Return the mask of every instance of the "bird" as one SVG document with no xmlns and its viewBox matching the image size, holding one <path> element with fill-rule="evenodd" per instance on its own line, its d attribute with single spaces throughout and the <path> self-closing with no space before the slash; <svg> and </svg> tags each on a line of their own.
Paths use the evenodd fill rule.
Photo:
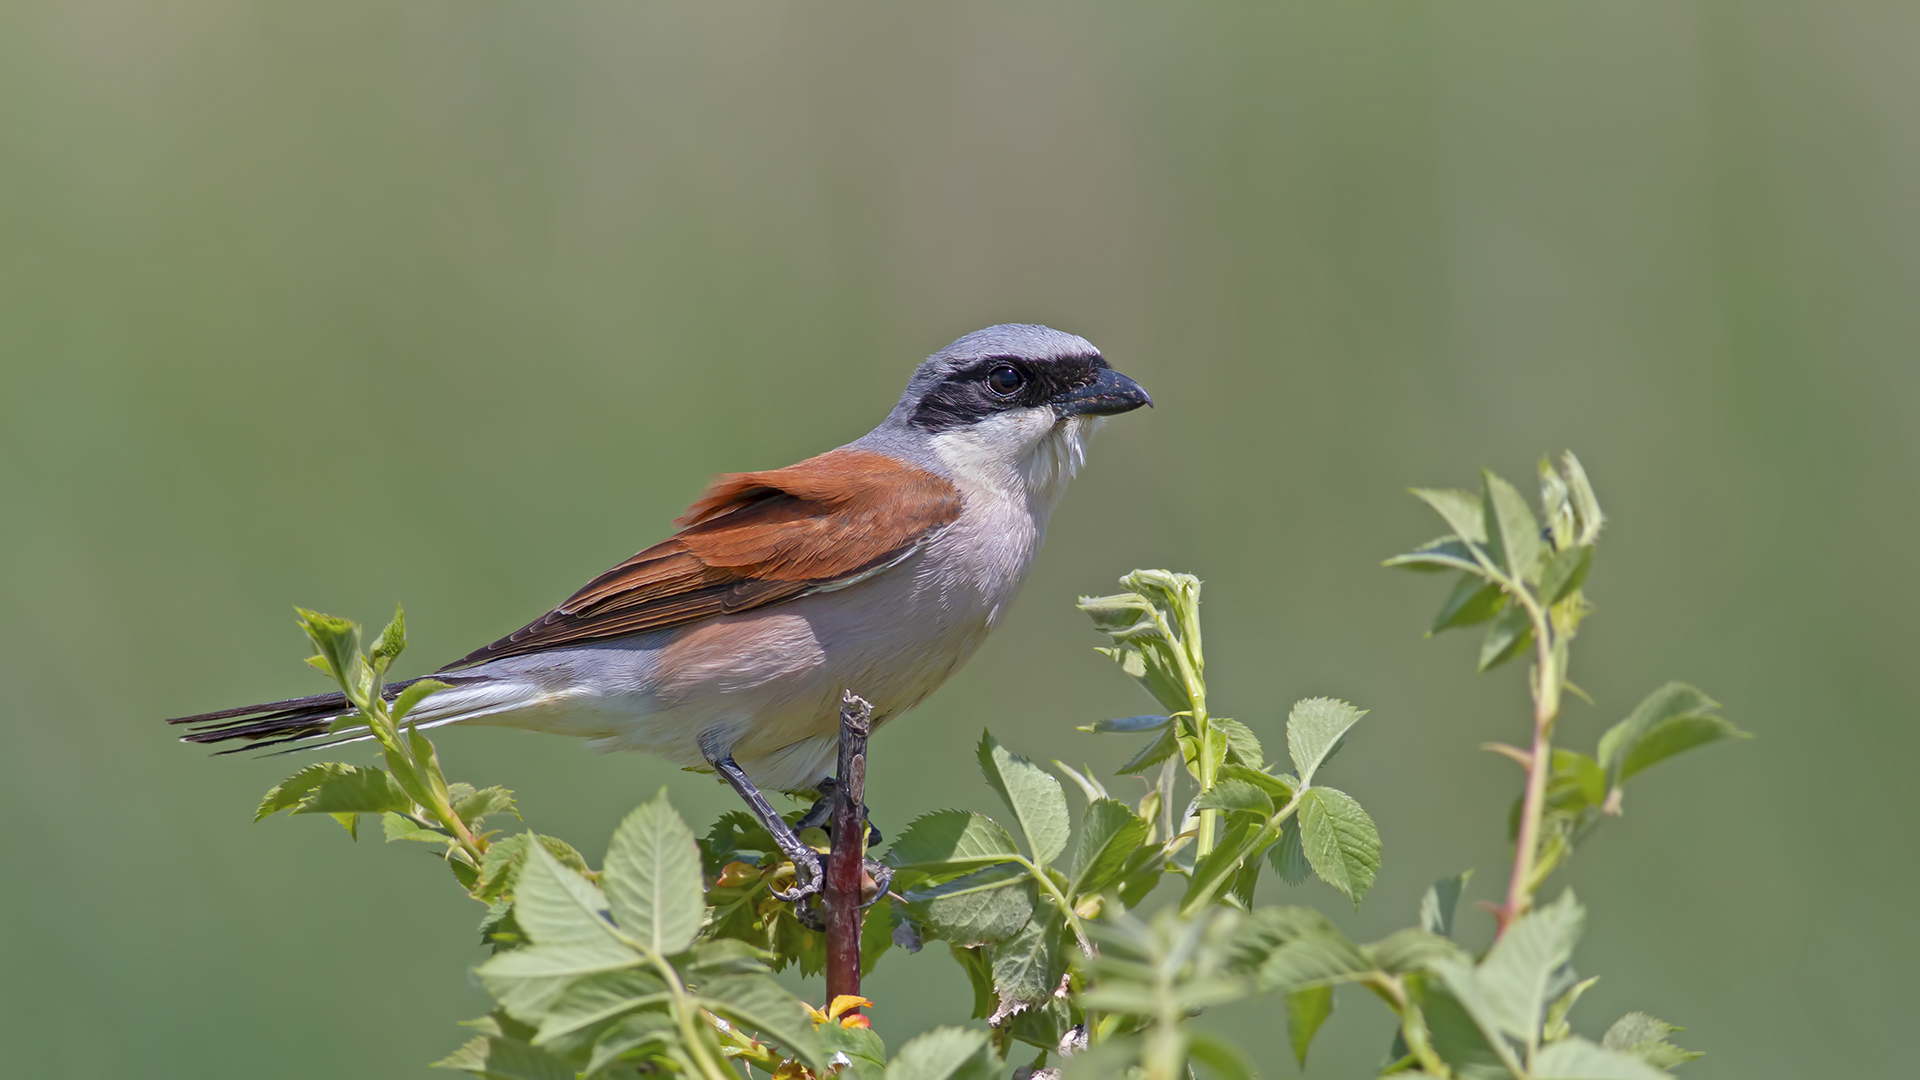
<svg viewBox="0 0 1920 1080">
<path fill-rule="evenodd" d="M 1149 394 L 1084 338 L 1040 325 L 1004 324 L 966 334 L 921 362 L 897 404 L 871 432 L 849 443 L 782 469 L 718 475 L 675 523 L 679 531 L 601 574 L 536 620 L 434 673 L 445 684 L 408 715 L 421 730 L 461 724 L 502 726 L 579 736 L 601 750 L 642 750 L 682 766 L 716 772 L 736 791 L 797 867 L 790 901 L 819 890 L 819 861 L 768 803 L 764 791 L 830 790 L 843 694 L 854 693 L 871 704 L 874 729 L 916 707 L 961 667 L 1002 622 L 1027 577 L 1058 501 L 1085 461 L 1089 437 L 1105 418 L 1153 404 Z M 334 730 L 353 710 L 336 692 L 182 717 L 186 742 L 303 748 L 366 737 L 363 729 Z"/>
</svg>

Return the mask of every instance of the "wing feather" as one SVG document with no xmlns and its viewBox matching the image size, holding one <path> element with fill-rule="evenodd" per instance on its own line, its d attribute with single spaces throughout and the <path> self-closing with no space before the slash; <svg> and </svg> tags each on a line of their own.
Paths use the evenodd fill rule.
<svg viewBox="0 0 1920 1080">
<path fill-rule="evenodd" d="M 679 626 L 707 618 L 741 612 L 852 583 L 899 562 L 961 512 L 961 495 L 946 479 L 876 452 L 840 449 L 780 470 L 723 475 L 677 520 L 683 531 L 604 572 L 542 618 L 449 666 L 449 670 L 499 658 Z"/>
</svg>

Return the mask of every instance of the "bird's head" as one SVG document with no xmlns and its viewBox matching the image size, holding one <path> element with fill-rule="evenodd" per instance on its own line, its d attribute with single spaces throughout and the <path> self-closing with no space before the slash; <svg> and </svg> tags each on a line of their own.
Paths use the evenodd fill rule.
<svg viewBox="0 0 1920 1080">
<path fill-rule="evenodd" d="M 883 429 L 890 437 L 920 444 L 957 480 L 997 485 L 1020 483 L 1029 498 L 1050 507 L 1083 461 L 1086 437 L 1103 418 L 1153 404 L 1147 392 L 1131 379 L 1112 369 L 1097 348 L 1085 339 L 1042 326 L 1011 324 L 982 329 L 957 340 L 921 364 Z"/>
</svg>

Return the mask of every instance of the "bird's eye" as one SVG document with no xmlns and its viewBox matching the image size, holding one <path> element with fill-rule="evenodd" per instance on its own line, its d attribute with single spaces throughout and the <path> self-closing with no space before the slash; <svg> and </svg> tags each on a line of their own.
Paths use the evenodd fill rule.
<svg viewBox="0 0 1920 1080">
<path fill-rule="evenodd" d="M 1007 397 L 1017 393 L 1026 383 L 1026 376 L 1018 369 L 1011 365 L 1003 364 L 993 368 L 986 374 L 986 382 L 990 390 L 997 395 Z"/>
</svg>

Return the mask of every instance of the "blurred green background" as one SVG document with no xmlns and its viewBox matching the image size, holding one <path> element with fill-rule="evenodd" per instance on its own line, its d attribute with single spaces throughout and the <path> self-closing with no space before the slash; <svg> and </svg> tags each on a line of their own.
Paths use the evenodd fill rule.
<svg viewBox="0 0 1920 1080">
<path fill-rule="evenodd" d="M 517 626 L 663 531 L 712 472 L 782 465 L 864 433 L 892 403 L 917 360 L 969 329 L 1036 320 L 1089 336 L 1159 404 L 1110 424 L 1061 513 L 1015 618 L 946 690 L 877 740 L 871 799 L 883 824 L 952 804 L 994 809 L 969 753 L 983 725 L 1028 754 L 1113 768 L 1132 746 L 1071 729 L 1145 703 L 1103 659 L 1071 599 L 1144 564 L 1204 575 L 1214 702 L 1276 744 L 1289 701 L 1338 694 L 1374 710 L 1333 770 L 1378 818 L 1388 846 L 1378 889 L 1344 923 L 1358 935 L 1404 925 L 1433 877 L 1476 866 L 1475 899 L 1498 892 L 1515 769 L 1476 745 L 1525 735 L 1520 674 L 1471 675 L 1472 638 L 1420 639 L 1443 584 L 1377 569 L 1378 559 L 1441 531 L 1403 486 L 1470 482 L 1483 463 L 1523 481 L 1541 452 L 1577 447 L 1612 514 L 1573 675 L 1600 703 L 1572 708 L 1565 737 L 1584 744 L 1665 679 L 1696 681 L 1760 738 L 1656 769 L 1564 875 L 1593 909 L 1579 966 L 1604 978 L 1575 1016 L 1590 1036 L 1631 1007 L 1687 1024 L 1694 1079 L 1901 1074 L 1916 962 L 1915 637 L 1920 291 L 1920 6 L 1865 0 L 1623 0 L 1611 3 L 973 4 L 10 0 L 0 5 L 0 853 L 0 1072 L 19 1077 L 421 1077 L 479 1010 L 472 906 L 422 852 L 351 843 L 325 820 L 250 825 L 248 811 L 289 762 L 217 759 L 176 743 L 160 717 L 315 690 L 290 603 L 377 621 L 406 601 L 418 672 Z M 730 804 L 711 781 L 553 737 L 475 730 L 441 740 L 452 773 L 518 788 L 531 822 L 597 852 L 621 813 L 665 784 L 696 823 Z M 941 950 L 887 960 L 871 984 L 890 1040 L 966 1010 L 964 981 Z M 1310 1076 L 1370 1076 L 1388 1041 L 1386 1014 L 1355 992 L 1322 1036 Z M 1221 1015 L 1275 1077 L 1294 1076 L 1276 1001 Z"/>
</svg>

